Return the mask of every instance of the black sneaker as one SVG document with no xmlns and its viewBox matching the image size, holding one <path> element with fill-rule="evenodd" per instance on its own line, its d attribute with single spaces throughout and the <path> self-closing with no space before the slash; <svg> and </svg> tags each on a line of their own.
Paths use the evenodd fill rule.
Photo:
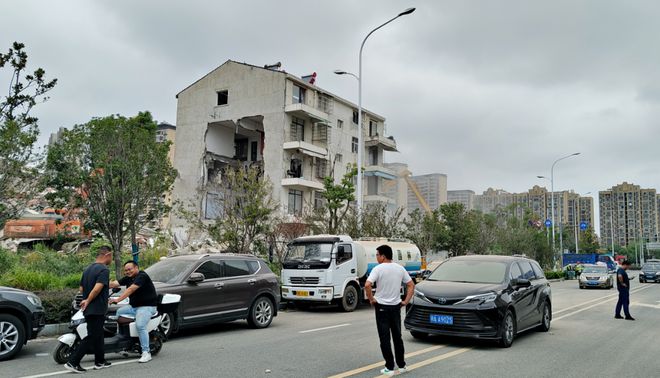
<svg viewBox="0 0 660 378">
<path fill-rule="evenodd" d="M 630 320 L 634 321 L 636 319 L 631 316 L 627 316 L 626 315 L 625 320 Z"/>
<path fill-rule="evenodd" d="M 86 372 L 87 370 L 81 367 L 79 364 L 74 366 L 70 363 L 67 362 L 64 366 L 64 368 L 74 373 L 81 374 Z"/>
<path fill-rule="evenodd" d="M 622 319 L 624 318 L 620 315 L 615 315 L 614 318 L 617 319 Z"/>
<path fill-rule="evenodd" d="M 104 362 L 99 364 L 95 363 L 94 368 L 93 366 L 94 370 L 99 370 L 101 369 L 110 367 L 113 364 L 109 363 L 111 362 L 105 361 Z"/>
</svg>

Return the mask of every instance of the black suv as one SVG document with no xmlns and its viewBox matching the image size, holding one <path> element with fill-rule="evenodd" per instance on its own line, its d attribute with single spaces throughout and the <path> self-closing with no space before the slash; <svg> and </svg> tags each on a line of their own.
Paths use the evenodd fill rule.
<svg viewBox="0 0 660 378">
<path fill-rule="evenodd" d="M 258 328 L 267 328 L 277 314 L 280 301 L 279 280 L 264 261 L 254 255 L 239 255 L 218 253 L 199 255 L 181 255 L 164 259 L 145 269 L 159 294 L 171 293 L 181 295 L 181 303 L 177 313 L 167 313 L 161 324 L 163 332 L 168 336 L 179 329 L 242 319 L 246 319 L 251 327 Z M 109 314 L 113 313 L 124 304 L 109 307 Z M 106 323 L 107 330 L 112 332 L 115 325 Z M 74 307 L 78 307 L 81 297 L 77 296 Z"/>
<path fill-rule="evenodd" d="M 45 315 L 41 300 L 38 296 L 33 293 L 27 291 L 6 287 L 0 286 L 0 361 L 11 359 L 21 350 L 28 340 L 36 338 L 38 333 L 45 325 Z"/>
<path fill-rule="evenodd" d="M 436 268 L 425 281 L 417 285 L 412 302 L 408 305 L 406 318 L 404 324 L 414 337 L 423 338 L 430 334 L 496 340 L 504 347 L 510 347 L 516 334 L 534 328 L 544 331 L 549 331 L 551 319 L 551 292 L 549 284 L 537 262 L 528 258 L 515 256 L 475 256 L 456 257 L 445 261 Z"/>
<path fill-rule="evenodd" d="M 639 283 L 652 282 L 660 282 L 660 261 L 656 260 L 651 260 L 646 263 L 642 266 L 641 271 L 639 275 Z"/>
</svg>

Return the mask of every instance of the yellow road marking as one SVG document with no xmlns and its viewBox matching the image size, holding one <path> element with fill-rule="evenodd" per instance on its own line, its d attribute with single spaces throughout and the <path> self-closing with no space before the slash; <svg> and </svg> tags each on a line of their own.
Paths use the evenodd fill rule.
<svg viewBox="0 0 660 378">
<path fill-rule="evenodd" d="M 351 376 L 377 368 L 383 366 L 384 362 L 383 361 L 376 363 L 362 367 L 349 371 L 335 375 L 328 378 L 342 378 Z M 405 358 L 409 358 L 436 350 L 441 349 L 447 345 L 437 345 L 431 347 L 412 352 L 405 355 Z"/>
<path fill-rule="evenodd" d="M 473 348 L 463 348 L 448 353 L 442 354 L 438 356 L 425 360 L 409 366 L 406 370 L 410 371 L 435 363 L 439 361 L 447 359 L 466 352 Z M 386 377 L 384 374 L 377 377 Z"/>
</svg>

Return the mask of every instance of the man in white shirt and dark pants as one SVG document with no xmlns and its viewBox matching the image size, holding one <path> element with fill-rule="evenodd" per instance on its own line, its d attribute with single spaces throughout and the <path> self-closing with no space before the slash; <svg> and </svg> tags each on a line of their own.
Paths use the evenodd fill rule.
<svg viewBox="0 0 660 378">
<path fill-rule="evenodd" d="M 379 264 L 373 268 L 365 284 L 365 293 L 371 304 L 375 307 L 377 327 L 380 341 L 380 346 L 385 362 L 385 369 L 380 370 L 382 374 L 390 376 L 395 374 L 394 367 L 395 360 L 398 367 L 398 373 L 406 372 L 406 364 L 404 360 L 404 346 L 401 334 L 401 307 L 405 307 L 410 301 L 414 292 L 414 284 L 407 271 L 401 265 L 392 262 L 393 256 L 393 250 L 387 245 L 382 245 L 377 248 L 376 258 Z M 406 297 L 402 302 L 400 292 L 402 284 L 406 284 Z M 390 341 L 390 334 L 393 341 L 395 353 L 393 357 Z M 375 298 L 371 289 L 376 284 Z"/>
</svg>

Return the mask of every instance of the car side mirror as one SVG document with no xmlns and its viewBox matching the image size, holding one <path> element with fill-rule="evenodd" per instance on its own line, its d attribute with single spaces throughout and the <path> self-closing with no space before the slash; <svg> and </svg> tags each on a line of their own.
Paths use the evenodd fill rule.
<svg viewBox="0 0 660 378">
<path fill-rule="evenodd" d="M 204 274 L 196 272 L 193 272 L 189 277 L 187 281 L 188 283 L 195 284 L 202 282 L 206 279 L 205 278 Z"/>
<path fill-rule="evenodd" d="M 511 285 L 514 287 L 529 287 L 531 286 L 531 282 L 527 279 L 521 278 L 517 278 L 519 279 L 514 279 L 511 281 Z"/>
</svg>

